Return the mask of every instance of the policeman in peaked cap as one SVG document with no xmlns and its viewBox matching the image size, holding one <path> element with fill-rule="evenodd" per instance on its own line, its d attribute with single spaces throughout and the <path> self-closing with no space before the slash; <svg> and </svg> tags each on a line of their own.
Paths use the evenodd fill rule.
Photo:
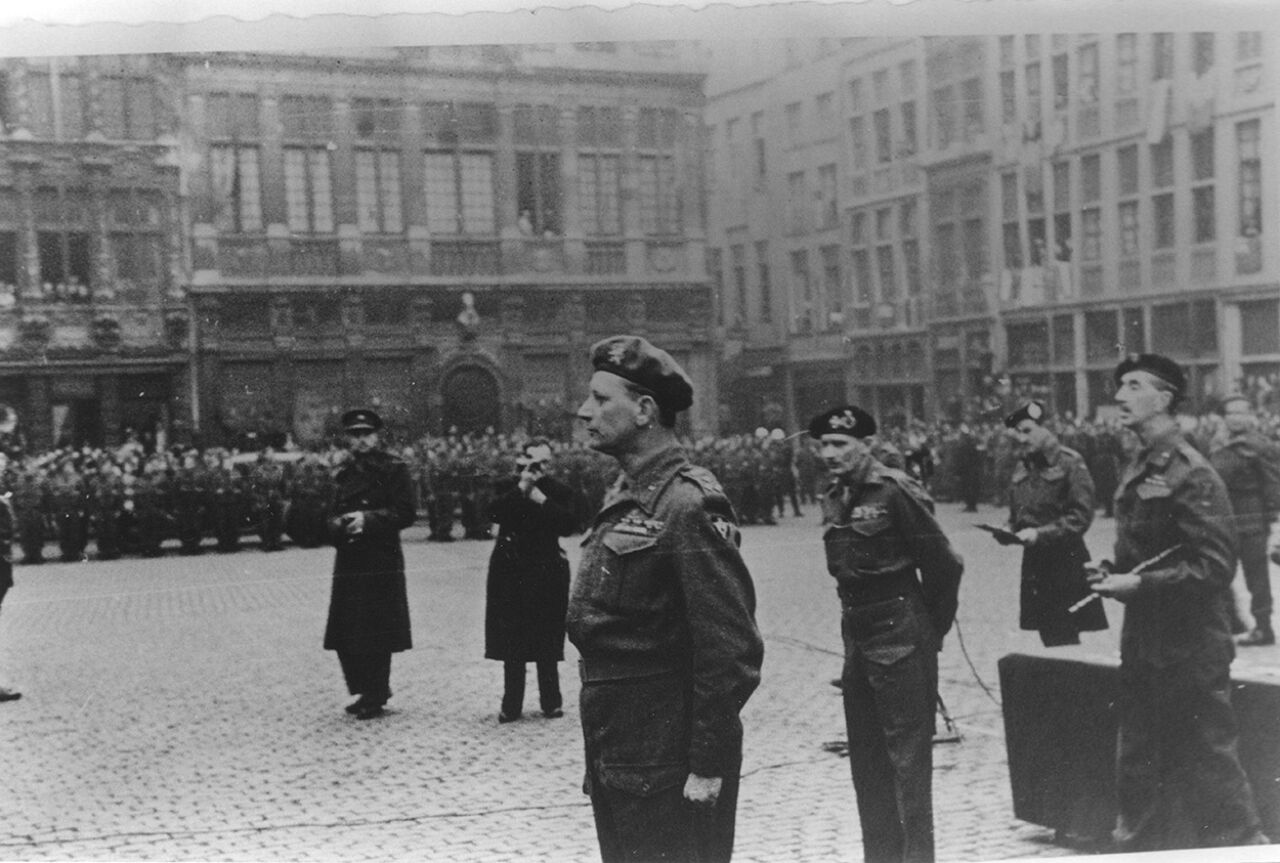
<svg viewBox="0 0 1280 863">
<path fill-rule="evenodd" d="M 733 510 L 713 473 L 690 462 L 674 433 L 675 415 L 692 404 L 693 388 L 682 368 L 666 353 L 638 336 L 620 335 L 596 343 L 589 352 L 594 369 L 587 397 L 577 409 L 594 449 L 615 456 L 623 470 L 591 527 L 569 602 L 567 631 L 581 658 L 580 712 L 585 744 L 587 780 L 601 850 L 605 860 L 729 860 L 732 850 L 742 753 L 741 709 L 757 686 L 764 645 L 754 620 L 755 590 L 738 548 L 739 535 Z M 634 756 L 640 750 L 649 754 L 641 765 Z"/>
<path fill-rule="evenodd" d="M 1125 358 L 1114 371 L 1120 422 L 1140 438 L 1115 496 L 1116 539 L 1113 562 L 1093 567 L 1088 579 L 1093 592 L 1124 602 L 1117 715 L 1116 782 L 1118 813 L 1113 836 L 1118 853 L 1184 847 L 1186 838 L 1204 847 L 1265 844 L 1253 795 L 1239 757 L 1238 726 L 1231 705 L 1231 585 L 1237 565 L 1237 540 L 1227 487 L 1207 459 L 1186 440 L 1173 413 L 1187 386 L 1179 364 L 1161 355 L 1141 354 Z M 1180 825 L 1195 825 L 1190 836 L 1183 836 Z M 1176 816 L 1168 803 L 1175 800 L 1183 804 Z"/>
<path fill-rule="evenodd" d="M 358 409 L 345 412 L 342 421 L 353 457 L 340 468 L 335 477 L 332 501 L 326 520 L 327 534 L 336 550 L 330 603 L 323 648 L 336 651 L 349 692 L 359 697 L 345 709 L 362 721 L 381 716 L 391 693 L 389 682 L 392 654 L 412 648 L 412 642 L 400 531 L 414 523 L 416 511 L 407 464 L 380 449 L 377 432 L 383 427 L 381 418 L 371 409 Z"/>
<path fill-rule="evenodd" d="M 380 431 L 383 427 L 383 421 L 377 413 L 370 409 L 362 408 L 347 411 L 343 414 L 341 419 L 344 431 L 350 434 L 354 433 L 375 432 Z"/>
<path fill-rule="evenodd" d="M 863 409 L 847 404 L 815 416 L 808 425 L 809 434 L 820 441 L 820 454 L 833 479 L 821 500 L 826 528 L 823 536 L 828 572 L 835 578 L 841 606 L 845 659 L 841 679 L 851 766 L 866 860 L 932 861 L 935 853 L 932 808 L 932 747 L 937 689 L 937 652 L 954 619 L 963 564 L 934 518 L 932 501 L 920 485 L 900 471 L 878 464 L 866 439 L 876 431 L 875 420 Z M 896 660 L 886 666 L 883 658 L 891 654 Z"/>
</svg>

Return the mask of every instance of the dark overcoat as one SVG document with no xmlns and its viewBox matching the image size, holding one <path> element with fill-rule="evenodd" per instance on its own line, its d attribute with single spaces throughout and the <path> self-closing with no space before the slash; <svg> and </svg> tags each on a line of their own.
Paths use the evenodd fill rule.
<svg viewBox="0 0 1280 863">
<path fill-rule="evenodd" d="M 1012 479 L 1009 497 L 1011 531 L 1032 527 L 1038 530 L 1037 541 L 1025 549 L 1022 562 L 1020 598 L 1020 627 L 1025 630 L 1052 630 L 1099 631 L 1108 626 L 1102 602 L 1092 602 L 1071 614 L 1069 608 L 1090 593 L 1084 568 L 1090 557 L 1083 537 L 1092 522 L 1095 508 L 1093 481 L 1082 456 L 1073 450 L 1056 444 L 1017 463 Z"/>
<path fill-rule="evenodd" d="M 535 483 L 547 499 L 539 505 L 521 493 L 513 479 L 500 482 L 488 507 L 488 518 L 500 527 L 490 561 L 487 580 L 485 625 L 485 658 L 504 661 L 527 662 L 562 661 L 570 575 L 568 560 L 557 538 L 571 534 L 576 526 L 574 493 L 567 485 L 545 476 Z"/>
<path fill-rule="evenodd" d="M 413 523 L 416 514 L 407 464 L 385 453 L 377 451 L 356 456 L 337 471 L 334 494 L 326 523 L 329 539 L 336 548 L 330 604 L 323 648 L 351 653 L 380 653 L 405 651 L 412 646 L 403 557 L 399 533 Z M 340 516 L 357 511 L 364 512 L 364 532 L 357 536 L 346 535 Z"/>
</svg>

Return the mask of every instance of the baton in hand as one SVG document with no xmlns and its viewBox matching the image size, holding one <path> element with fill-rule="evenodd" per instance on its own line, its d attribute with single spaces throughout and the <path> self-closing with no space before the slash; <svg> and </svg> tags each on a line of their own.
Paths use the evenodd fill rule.
<svg viewBox="0 0 1280 863">
<path fill-rule="evenodd" d="M 1141 562 L 1126 573 L 1112 573 L 1115 574 L 1137 574 L 1147 570 L 1159 563 L 1181 548 L 1183 544 L 1179 543 L 1167 548 L 1156 555 Z M 1076 613 L 1093 601 L 1100 599 L 1103 595 L 1099 593 L 1092 593 L 1068 607 L 1068 613 Z"/>
</svg>

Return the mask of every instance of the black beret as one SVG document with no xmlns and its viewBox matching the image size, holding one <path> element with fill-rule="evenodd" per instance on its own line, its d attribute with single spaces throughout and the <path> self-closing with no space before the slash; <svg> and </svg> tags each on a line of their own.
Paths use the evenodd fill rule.
<svg viewBox="0 0 1280 863">
<path fill-rule="evenodd" d="M 1150 353 L 1130 354 L 1117 366 L 1114 375 L 1114 383 L 1118 387 L 1124 374 L 1135 371 L 1145 371 L 1161 379 L 1171 386 L 1179 397 L 1186 392 L 1186 379 L 1184 371 L 1178 363 L 1171 359 L 1162 355 Z"/>
<path fill-rule="evenodd" d="M 864 438 L 874 434 L 877 429 L 875 419 L 864 410 L 856 406 L 848 405 L 834 408 L 816 416 L 811 420 L 808 426 L 809 435 L 813 438 L 818 439 L 827 434 L 841 434 L 859 438 Z"/>
<path fill-rule="evenodd" d="M 1032 400 L 1006 416 L 1004 422 L 1007 427 L 1014 428 L 1024 419 L 1031 419 L 1040 425 L 1047 413 L 1042 403 L 1038 401 Z"/>
<path fill-rule="evenodd" d="M 604 339 L 594 344 L 590 351 L 592 365 L 596 370 L 610 372 L 650 391 L 660 407 L 675 412 L 686 410 L 693 404 L 693 389 L 691 379 L 668 353 L 654 346 L 643 338 L 631 335 L 619 335 Z"/>
<path fill-rule="evenodd" d="M 345 431 L 379 431 L 383 426 L 383 422 L 377 413 L 369 409 L 354 409 L 342 414 L 342 424 Z"/>
</svg>

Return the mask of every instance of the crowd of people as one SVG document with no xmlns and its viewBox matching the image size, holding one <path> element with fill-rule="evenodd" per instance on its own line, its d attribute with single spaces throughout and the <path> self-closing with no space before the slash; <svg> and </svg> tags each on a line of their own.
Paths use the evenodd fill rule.
<svg viewBox="0 0 1280 863">
<path fill-rule="evenodd" d="M 332 488 L 332 475 L 348 453 L 336 443 L 321 448 L 269 447 L 258 450 L 176 447 L 159 449 L 132 436 L 118 448 L 63 448 L 41 453 L 13 452 L 2 480 L 14 507 L 22 563 L 37 564 L 52 555 L 63 561 L 159 555 L 175 542 L 179 554 L 235 551 L 254 539 L 262 551 L 280 550 L 288 540 L 302 548 L 324 544 L 322 522 Z M 489 432 L 451 433 L 392 444 L 393 451 L 409 464 L 418 511 L 425 516 L 431 541 L 492 538 L 492 526 L 485 514 L 497 483 L 516 474 L 516 461 L 529 435 Z M 1001 422 L 916 423 L 904 428 L 881 429 L 872 446 L 879 461 L 915 476 L 938 501 L 1003 506 L 1018 457 L 1013 437 Z M 752 433 L 703 437 L 686 443 L 691 461 L 718 476 L 741 524 L 770 525 L 815 503 L 828 479 L 812 440 L 761 428 Z M 1061 443 L 1081 454 L 1093 479 L 1099 504 L 1109 516 L 1119 475 L 1135 439 L 1112 421 L 1084 422 L 1067 417 L 1048 420 Z M 553 441 L 549 470 L 574 490 L 575 524 L 579 531 L 589 523 L 618 467 L 579 441 Z M 1221 415 L 1180 416 L 1187 438 L 1207 456 L 1227 432 Z M 1280 442 L 1280 413 L 1259 412 L 1259 433 Z"/>
</svg>

